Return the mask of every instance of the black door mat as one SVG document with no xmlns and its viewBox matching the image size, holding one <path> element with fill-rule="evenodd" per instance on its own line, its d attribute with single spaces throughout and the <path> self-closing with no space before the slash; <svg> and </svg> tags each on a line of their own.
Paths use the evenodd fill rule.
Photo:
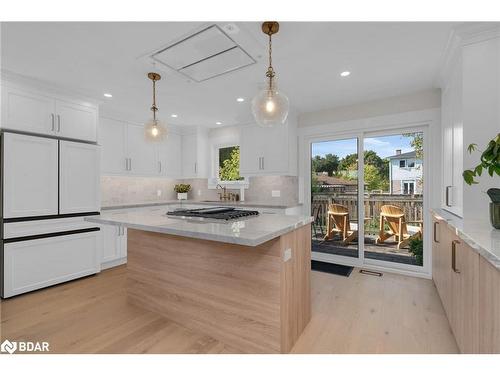
<svg viewBox="0 0 500 375">
<path fill-rule="evenodd" d="M 342 276 L 349 277 L 353 269 L 353 267 L 336 264 L 312 260 L 311 263 L 311 269 L 317 271 L 334 274 Z"/>
</svg>

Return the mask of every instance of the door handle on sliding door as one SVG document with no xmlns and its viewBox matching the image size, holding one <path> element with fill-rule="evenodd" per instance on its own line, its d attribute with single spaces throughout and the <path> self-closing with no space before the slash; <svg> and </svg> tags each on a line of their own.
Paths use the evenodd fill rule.
<svg viewBox="0 0 500 375">
<path fill-rule="evenodd" d="M 450 195 L 449 193 L 449 189 L 453 186 L 446 186 L 445 197 L 446 202 L 445 203 L 447 207 L 451 207 L 452 206 L 449 202 Z"/>
</svg>

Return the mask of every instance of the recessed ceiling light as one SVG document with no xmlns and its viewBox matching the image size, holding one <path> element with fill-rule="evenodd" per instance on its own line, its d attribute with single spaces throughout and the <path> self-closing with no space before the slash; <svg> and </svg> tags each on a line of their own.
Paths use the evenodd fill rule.
<svg viewBox="0 0 500 375">
<path fill-rule="evenodd" d="M 340 73 L 341 78 L 342 77 L 346 77 L 350 75 L 352 73 L 349 71 L 344 71 Z"/>
<path fill-rule="evenodd" d="M 219 122 L 214 123 L 217 125 L 222 125 L 222 123 L 218 121 Z"/>
<path fill-rule="evenodd" d="M 176 114 L 171 114 L 172 119 L 173 118 L 177 118 L 179 116 Z"/>
<path fill-rule="evenodd" d="M 113 95 L 109 93 L 104 93 L 104 97 L 111 98 Z"/>
<path fill-rule="evenodd" d="M 236 99 L 238 103 L 239 102 L 243 102 L 246 100 L 244 98 L 240 97 Z"/>
</svg>

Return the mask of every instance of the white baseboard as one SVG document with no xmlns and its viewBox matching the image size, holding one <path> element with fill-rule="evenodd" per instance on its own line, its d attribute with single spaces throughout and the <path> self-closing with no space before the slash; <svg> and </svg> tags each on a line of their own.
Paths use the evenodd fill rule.
<svg viewBox="0 0 500 375">
<path fill-rule="evenodd" d="M 107 262 L 101 264 L 101 271 L 107 269 L 115 267 L 127 263 L 127 258 L 125 257 L 126 258 L 122 258 Z"/>
</svg>

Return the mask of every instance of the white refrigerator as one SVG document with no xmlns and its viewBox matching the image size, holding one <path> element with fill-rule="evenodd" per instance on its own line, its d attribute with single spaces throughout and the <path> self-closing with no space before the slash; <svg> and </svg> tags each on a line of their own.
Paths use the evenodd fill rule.
<svg viewBox="0 0 500 375">
<path fill-rule="evenodd" d="M 98 215 L 100 210 L 100 147 L 95 144 L 6 132 L 1 132 L 1 218 L 0 287 L 1 297 L 5 298 L 99 272 L 100 268 L 100 228 L 84 220 L 85 216 Z"/>
</svg>

